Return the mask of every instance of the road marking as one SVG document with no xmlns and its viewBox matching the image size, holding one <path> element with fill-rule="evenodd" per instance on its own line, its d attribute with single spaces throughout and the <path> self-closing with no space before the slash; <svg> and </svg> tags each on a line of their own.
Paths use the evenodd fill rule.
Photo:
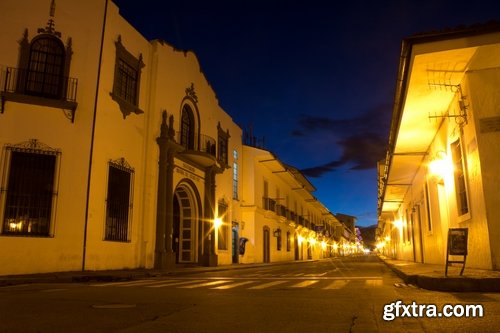
<svg viewBox="0 0 500 333">
<path fill-rule="evenodd" d="M 196 288 L 209 286 L 226 283 L 230 282 L 234 282 L 233 281 L 227 280 L 222 280 L 217 281 L 214 281 L 202 283 L 191 285 L 185 286 L 181 286 L 178 288 Z"/>
<path fill-rule="evenodd" d="M 242 281 L 244 282 L 239 282 L 231 284 L 215 287 L 210 289 L 217 289 L 221 290 L 225 289 L 229 289 L 244 285 L 250 284 L 256 282 L 254 281 Z"/>
<path fill-rule="evenodd" d="M 249 289 L 263 289 L 277 285 L 287 282 L 289 281 L 277 280 L 279 281 L 275 281 L 266 283 L 256 286 L 248 288 Z"/>
<path fill-rule="evenodd" d="M 319 281 L 317 280 L 307 280 L 302 282 L 301 282 L 297 284 L 291 286 L 291 287 L 296 288 L 301 288 L 309 286 L 317 283 Z"/>
<path fill-rule="evenodd" d="M 334 281 L 326 287 L 322 289 L 340 289 L 344 287 L 349 281 L 350 280 L 337 280 L 335 281 Z"/>
<path fill-rule="evenodd" d="M 65 291 L 69 289 L 45 289 L 47 290 L 42 290 L 39 292 L 48 292 L 46 293 L 54 292 Z"/>
<path fill-rule="evenodd" d="M 135 281 L 115 282 L 104 283 L 98 284 L 92 284 L 91 286 L 95 287 L 114 286 L 129 286 L 145 284 L 149 284 L 154 283 L 159 280 L 137 280 Z"/>
<path fill-rule="evenodd" d="M 201 282 L 207 280 L 197 280 L 181 281 L 177 280 L 176 282 L 174 281 L 153 285 L 148 285 L 145 287 L 152 288 L 157 288 L 169 286 L 173 286 L 185 284 Z"/>
<path fill-rule="evenodd" d="M 312 277 L 319 277 L 323 276 L 327 274 L 327 272 L 323 272 L 325 273 L 319 273 L 307 274 L 303 276 Z"/>
<path fill-rule="evenodd" d="M 305 274 L 303 273 L 300 273 L 292 275 L 298 277 L 298 276 L 302 276 Z"/>
<path fill-rule="evenodd" d="M 383 282 L 380 278 L 379 280 L 367 280 L 365 281 L 365 285 L 373 287 L 378 287 L 383 285 Z"/>
</svg>

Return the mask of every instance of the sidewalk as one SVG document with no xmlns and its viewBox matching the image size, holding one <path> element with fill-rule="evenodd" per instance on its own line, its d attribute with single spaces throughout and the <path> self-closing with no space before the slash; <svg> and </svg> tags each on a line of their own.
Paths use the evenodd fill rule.
<svg viewBox="0 0 500 333">
<path fill-rule="evenodd" d="M 244 264 L 236 264 L 211 267 L 206 267 L 194 265 L 177 265 L 173 270 L 167 271 L 163 271 L 151 269 L 111 270 L 99 271 L 84 271 L 62 272 L 0 276 L 0 287 L 14 285 L 37 283 L 61 283 L 84 282 L 95 281 L 110 282 L 136 280 L 162 276 L 179 276 L 205 272 L 211 272 L 262 267 L 266 267 L 279 265 L 309 263 L 315 260 L 305 260 L 303 261 L 291 261 L 268 263 Z"/>
<path fill-rule="evenodd" d="M 448 273 L 445 277 L 445 265 L 416 263 L 411 261 L 398 260 L 379 255 L 379 258 L 387 264 L 405 283 L 414 285 L 418 287 L 430 290 L 460 292 L 500 292 L 500 271 L 485 270 L 468 268 L 466 264 L 462 277 L 460 273 L 462 265 L 456 264 L 448 267 Z"/>
</svg>

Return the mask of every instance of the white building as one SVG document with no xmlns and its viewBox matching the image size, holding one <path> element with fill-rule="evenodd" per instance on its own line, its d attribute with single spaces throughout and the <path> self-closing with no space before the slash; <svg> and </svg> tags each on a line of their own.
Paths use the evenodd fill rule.
<svg viewBox="0 0 500 333">
<path fill-rule="evenodd" d="M 180 51 L 161 41 L 148 41 L 119 15 L 118 7 L 110 1 L 95 0 L 78 3 L 61 0 L 56 5 L 47 1 L 8 1 L 1 3 L 0 20 L 6 26 L 0 37 L 4 49 L 0 54 L 1 84 L 0 144 L 2 148 L 0 171 L 1 178 L 0 207 L 0 274 L 149 267 L 165 268 L 175 262 L 211 265 L 231 263 L 230 230 L 216 238 L 212 222 L 218 211 L 225 210 L 224 220 L 234 221 L 232 174 L 233 155 L 241 152 L 241 130 L 221 108 L 193 53 Z M 216 240 L 222 245 L 216 250 Z"/>
<path fill-rule="evenodd" d="M 500 153 L 500 25 L 493 23 L 438 33 L 424 34 L 408 38 L 403 41 L 387 158 L 379 165 L 379 235 L 386 253 L 398 258 L 428 263 L 445 264 L 447 253 L 447 239 L 449 229 L 466 229 L 468 234 L 466 267 L 500 269 L 500 243 L 497 236 L 500 232 L 500 194 L 498 189 Z"/>
<path fill-rule="evenodd" d="M 248 212 L 249 202 L 262 207 L 262 192 L 250 199 L 252 187 L 263 187 L 263 180 L 243 173 L 258 174 L 262 171 L 248 168 L 256 155 L 251 148 L 242 146 L 242 131 L 221 107 L 194 54 L 179 50 L 160 40 L 148 41 L 120 15 L 118 7 L 110 0 L 92 0 L 81 2 L 66 0 L 53 1 L 25 0 L 5 0 L 0 3 L 0 19 L 2 23 L 0 68 L 0 275 L 64 271 L 146 268 L 169 269 L 175 264 L 220 265 L 235 263 L 318 258 L 324 255 L 317 247 L 302 247 L 299 255 L 285 249 L 298 237 L 326 236 L 326 229 L 314 229 L 311 225 L 327 226 L 328 218 L 320 215 L 327 210 L 310 201 L 310 184 L 293 168 L 287 167 L 290 182 L 307 188 L 296 191 L 283 186 L 283 193 L 304 210 L 300 215 L 312 214 L 308 225 L 296 226 L 281 222 L 275 215 L 272 223 L 262 216 L 262 208 L 254 216 Z M 290 232 L 290 243 L 283 241 L 283 249 L 279 255 L 273 251 L 264 252 L 262 235 L 252 234 L 252 230 L 263 230 L 265 224 L 271 233 L 282 227 L 283 237 Z M 240 252 L 241 237 L 246 237 L 247 252 Z"/>
<path fill-rule="evenodd" d="M 313 196 L 314 186 L 296 169 L 283 163 L 273 153 L 261 148 L 243 145 L 241 205 L 242 221 L 254 221 L 250 223 L 245 223 L 240 235 L 248 240 L 242 262 L 270 262 L 296 260 L 318 259 L 328 257 L 334 252 L 333 247 L 336 243 L 333 237 L 334 231 L 340 224 L 333 214 Z"/>
</svg>

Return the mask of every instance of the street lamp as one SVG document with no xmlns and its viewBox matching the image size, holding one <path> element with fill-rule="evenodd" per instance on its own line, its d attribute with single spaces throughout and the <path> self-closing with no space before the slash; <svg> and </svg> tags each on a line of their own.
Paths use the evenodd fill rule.
<svg viewBox="0 0 500 333">
<path fill-rule="evenodd" d="M 217 218 L 214 218 L 213 222 L 215 230 L 216 229 L 217 229 L 221 226 L 223 222 L 221 218 L 220 217 L 215 217 Z"/>
</svg>

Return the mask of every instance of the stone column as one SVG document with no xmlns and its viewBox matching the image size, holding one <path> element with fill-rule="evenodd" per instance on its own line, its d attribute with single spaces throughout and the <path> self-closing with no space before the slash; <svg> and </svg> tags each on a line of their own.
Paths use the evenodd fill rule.
<svg viewBox="0 0 500 333">
<path fill-rule="evenodd" d="M 173 209 L 173 162 L 174 153 L 169 147 L 171 132 L 166 122 L 167 116 L 166 111 L 163 111 L 160 135 L 156 140 L 159 146 L 159 158 L 158 181 L 157 204 L 156 230 L 155 255 L 154 269 L 167 270 L 173 268 L 175 264 L 175 255 L 172 250 Z"/>
<path fill-rule="evenodd" d="M 216 237 L 215 232 L 214 223 L 213 225 L 215 206 L 215 192 L 216 186 L 215 182 L 216 166 L 211 166 L 206 169 L 205 174 L 205 187 L 204 210 L 204 216 L 205 220 L 204 225 L 205 233 L 203 248 L 203 254 L 202 265 L 211 267 L 218 265 L 218 257 L 216 253 L 215 244 Z"/>
</svg>

